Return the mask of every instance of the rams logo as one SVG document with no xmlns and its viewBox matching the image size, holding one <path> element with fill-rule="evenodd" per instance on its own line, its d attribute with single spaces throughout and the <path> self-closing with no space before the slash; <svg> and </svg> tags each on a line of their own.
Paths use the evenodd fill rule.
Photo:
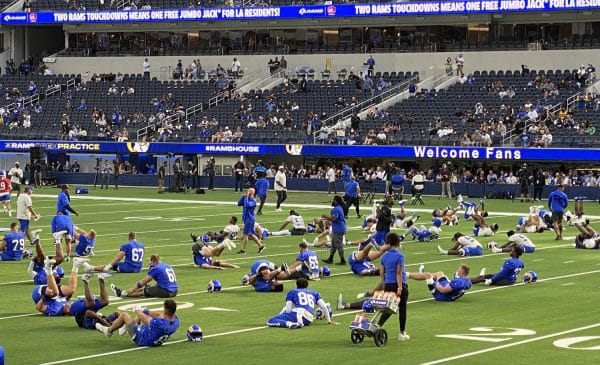
<svg viewBox="0 0 600 365">
<path fill-rule="evenodd" d="M 286 152 L 291 155 L 298 156 L 302 154 L 303 145 L 301 144 L 286 144 Z"/>
<path fill-rule="evenodd" d="M 148 152 L 149 147 L 151 143 L 145 142 L 128 142 L 127 144 L 127 148 L 129 152 L 144 153 Z"/>
</svg>

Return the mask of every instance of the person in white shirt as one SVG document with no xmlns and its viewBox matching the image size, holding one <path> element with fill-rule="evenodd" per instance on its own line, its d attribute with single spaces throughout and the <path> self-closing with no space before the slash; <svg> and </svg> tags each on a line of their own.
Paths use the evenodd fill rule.
<svg viewBox="0 0 600 365">
<path fill-rule="evenodd" d="M 274 185 L 274 189 L 277 195 L 277 199 L 276 210 L 278 212 L 282 211 L 281 205 L 287 198 L 287 184 L 286 180 L 287 180 L 284 170 L 284 166 L 279 166 L 278 170 L 275 176 Z"/>
<path fill-rule="evenodd" d="M 482 246 L 474 237 L 466 236 L 459 232 L 457 232 L 453 237 L 452 241 L 455 243 L 454 247 L 448 250 L 443 250 L 438 244 L 438 250 L 440 254 L 445 255 L 472 256 L 481 256 L 483 252 Z"/>
<path fill-rule="evenodd" d="M 144 78 L 150 78 L 150 63 L 149 63 L 147 58 L 146 57 L 143 63 L 143 74 Z"/>
<path fill-rule="evenodd" d="M 19 198 L 21 190 L 21 182 L 23 178 L 23 171 L 19 166 L 19 162 L 15 162 L 14 167 L 10 169 L 9 174 L 8 172 L 11 182 L 12 190 L 17 192 L 17 198 Z"/>
<path fill-rule="evenodd" d="M 20 227 L 20 231 L 24 233 L 28 239 L 31 244 L 34 245 L 39 241 L 39 232 L 41 232 L 41 229 L 30 231 L 29 227 L 29 223 L 32 215 L 36 221 L 41 217 L 34 211 L 32 205 L 32 201 L 31 197 L 33 188 L 27 185 L 24 190 L 24 194 L 20 195 L 17 200 L 17 219 L 19 219 Z"/>
<path fill-rule="evenodd" d="M 519 233 L 515 233 L 515 231 L 511 230 L 507 232 L 508 240 L 505 244 L 500 247 L 497 247 L 497 243 L 494 241 L 489 242 L 488 246 L 493 253 L 511 252 L 514 246 L 518 246 L 522 248 L 524 253 L 531 253 L 535 252 L 535 245 L 528 237 L 523 234 Z"/>
<path fill-rule="evenodd" d="M 326 172 L 326 176 L 328 183 L 328 194 L 331 194 L 332 192 L 337 195 L 336 184 L 336 170 L 334 165 L 331 165 Z"/>
<path fill-rule="evenodd" d="M 239 72 L 241 68 L 241 64 L 237 58 L 233 58 L 233 61 L 231 67 L 231 71 L 233 75 L 234 78 L 238 78 L 239 76 Z"/>
<path fill-rule="evenodd" d="M 295 210 L 290 210 L 290 214 L 285 221 L 278 231 L 271 232 L 271 236 L 294 235 L 304 235 L 307 231 L 307 227 L 302 216 L 298 214 Z M 284 229 L 290 224 L 292 225 L 292 229 Z"/>
</svg>

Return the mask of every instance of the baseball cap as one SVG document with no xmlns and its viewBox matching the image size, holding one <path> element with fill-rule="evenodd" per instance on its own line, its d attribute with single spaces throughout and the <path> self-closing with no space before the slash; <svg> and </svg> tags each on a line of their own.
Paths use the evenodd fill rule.
<svg viewBox="0 0 600 365">
<path fill-rule="evenodd" d="M 284 166 L 282 165 L 277 168 L 279 169 L 284 169 Z"/>
<path fill-rule="evenodd" d="M 15 166 L 18 166 L 19 164 L 18 160 L 17 162 L 14 163 Z"/>
<path fill-rule="evenodd" d="M 63 189 L 68 189 L 71 187 L 67 184 L 64 184 L 60 187 Z"/>
<path fill-rule="evenodd" d="M 24 192 L 33 192 L 33 190 L 34 190 L 32 186 L 26 186 L 24 190 Z"/>
</svg>

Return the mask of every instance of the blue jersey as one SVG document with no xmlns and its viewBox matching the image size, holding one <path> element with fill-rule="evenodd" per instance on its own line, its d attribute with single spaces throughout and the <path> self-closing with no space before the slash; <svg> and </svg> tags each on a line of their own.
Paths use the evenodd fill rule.
<svg viewBox="0 0 600 365">
<path fill-rule="evenodd" d="M 344 165 L 342 169 L 342 177 L 343 181 L 347 183 L 350 182 L 350 179 L 352 175 L 352 170 L 349 166 L 345 165 Z"/>
<path fill-rule="evenodd" d="M 175 315 L 172 321 L 162 318 L 152 318 L 149 323 L 149 326 L 144 324 L 137 327 L 135 336 L 131 339 L 139 346 L 159 346 L 168 340 L 173 333 L 175 333 L 179 326 L 179 318 Z"/>
<path fill-rule="evenodd" d="M 61 191 L 58 195 L 56 208 L 57 212 L 67 216 L 70 215 L 70 211 L 66 208 L 70 206 L 70 199 L 69 195 L 65 192 Z"/>
<path fill-rule="evenodd" d="M 93 311 L 94 312 L 96 312 L 104 307 L 105 305 L 104 306 L 100 300 L 98 300 L 95 296 L 93 297 L 94 305 L 92 308 L 88 308 L 87 305 L 87 301 L 84 299 L 79 299 L 72 303 L 69 314 L 75 316 L 85 314 L 85 311 L 89 309 Z"/>
<path fill-rule="evenodd" d="M 548 201 L 548 205 L 549 209 L 553 212 L 563 212 L 567 208 L 568 204 L 568 200 L 567 195 L 563 192 L 559 190 L 555 190 L 549 194 Z"/>
<path fill-rule="evenodd" d="M 95 245 L 95 239 L 90 238 L 85 235 L 80 235 L 78 241 L 78 243 L 75 248 L 75 252 L 77 256 L 79 256 L 84 257 L 89 256 Z"/>
<path fill-rule="evenodd" d="M 491 279 L 493 284 L 494 283 L 500 280 L 504 280 L 511 284 L 515 283 L 518 275 L 525 265 L 520 259 L 516 258 L 508 258 L 504 263 L 501 270 L 497 273 L 493 275 Z"/>
<path fill-rule="evenodd" d="M 262 259 L 264 260 L 258 260 L 254 262 L 251 266 L 250 273 L 253 274 L 258 274 L 259 270 L 258 271 L 259 267 L 264 266 L 271 267 L 272 265 L 272 263 L 270 261 L 266 260 Z"/>
<path fill-rule="evenodd" d="M 198 266 L 209 265 L 213 266 L 213 261 L 212 257 L 208 256 L 204 256 L 200 253 L 195 253 L 193 256 L 194 264 Z"/>
<path fill-rule="evenodd" d="M 238 202 L 238 206 L 243 206 L 242 215 L 242 221 L 245 223 L 252 223 L 252 224 L 256 222 L 255 217 L 255 212 L 254 210 L 256 206 L 256 198 L 250 198 L 246 196 L 242 196 Z"/>
<path fill-rule="evenodd" d="M 172 293 L 178 290 L 178 286 L 175 274 L 171 266 L 167 264 L 161 262 L 155 266 L 151 267 L 147 274 L 150 276 L 157 282 L 157 286 L 168 291 Z"/>
<path fill-rule="evenodd" d="M 33 280 L 35 285 L 46 285 L 47 283 L 47 276 L 43 262 L 41 263 L 36 262 L 38 261 L 34 261 L 33 260 L 34 264 L 32 271 L 32 272 L 36 274 L 34 275 Z"/>
<path fill-rule="evenodd" d="M 550 213 L 548 210 L 544 209 L 540 209 L 538 212 L 538 214 L 540 218 L 544 218 L 547 214 L 551 214 Z"/>
<path fill-rule="evenodd" d="M 254 284 L 255 290 L 257 292 L 268 292 L 272 291 L 272 289 L 271 285 L 274 281 L 271 279 L 266 279 L 260 275 L 258 275 Z"/>
<path fill-rule="evenodd" d="M 314 315 L 314 307 L 318 301 L 322 297 L 318 292 L 305 288 L 301 289 L 294 289 L 289 291 L 286 296 L 286 302 L 289 301 L 293 302 L 295 308 L 301 308 Z"/>
<path fill-rule="evenodd" d="M 404 255 L 395 249 L 393 248 L 389 250 L 382 256 L 380 261 L 382 266 L 385 268 L 384 279 L 384 284 L 396 284 L 400 285 L 401 283 L 398 283 L 396 274 L 398 266 L 402 265 L 402 283 L 407 283 L 406 282 L 405 264 Z"/>
<path fill-rule="evenodd" d="M 315 252 L 306 250 L 299 253 L 296 258 L 296 261 L 302 261 L 302 272 L 307 275 L 316 274 L 318 277 L 319 271 L 319 260 L 317 255 Z"/>
<path fill-rule="evenodd" d="M 331 228 L 333 233 L 340 234 L 346 234 L 346 222 L 344 213 L 343 209 L 341 205 L 336 205 L 338 206 L 333 207 L 330 214 L 333 218 Z"/>
<path fill-rule="evenodd" d="M 130 266 L 135 272 L 139 272 L 141 270 L 143 261 L 144 253 L 144 245 L 137 241 L 133 240 L 128 242 L 124 244 L 120 247 L 120 251 L 125 252 L 124 263 Z"/>
<path fill-rule="evenodd" d="M 270 186 L 270 185 L 269 181 L 265 178 L 260 178 L 262 179 L 258 179 L 255 183 L 255 186 L 257 194 L 257 196 L 262 197 L 266 197 L 267 195 L 267 191 L 269 190 Z"/>
<path fill-rule="evenodd" d="M 65 315 L 64 310 L 65 305 L 66 306 L 67 302 L 66 298 L 57 296 L 53 298 L 46 298 L 45 301 L 46 307 L 45 314 L 48 316 L 61 316 Z"/>
<path fill-rule="evenodd" d="M 437 282 L 443 286 L 449 285 L 453 290 L 449 293 L 442 293 L 436 290 L 432 294 L 435 300 L 440 301 L 454 301 L 463 296 L 467 290 L 471 288 L 472 282 L 467 278 L 455 278 L 448 282 L 447 278 L 442 278 Z"/>
<path fill-rule="evenodd" d="M 356 197 L 357 195 L 357 187 L 360 185 L 355 181 L 350 181 L 346 186 L 345 190 L 345 194 L 350 197 Z"/>
<path fill-rule="evenodd" d="M 11 232 L 3 236 L 3 240 L 6 244 L 4 251 L 1 252 L 1 261 L 15 261 L 23 259 L 23 254 L 25 242 L 25 235 L 20 232 Z"/>
<path fill-rule="evenodd" d="M 357 260 L 355 257 L 355 253 L 354 252 L 348 255 L 348 263 L 350 266 L 352 272 L 357 275 L 361 275 L 365 271 L 371 271 L 376 269 L 375 265 L 371 263 L 371 261 L 368 256 L 367 256 L 361 260 Z"/>
<path fill-rule="evenodd" d="M 51 225 L 51 232 L 54 233 L 65 230 L 69 235 L 74 236 L 74 226 L 70 216 L 61 214 L 57 214 L 52 218 Z"/>
</svg>

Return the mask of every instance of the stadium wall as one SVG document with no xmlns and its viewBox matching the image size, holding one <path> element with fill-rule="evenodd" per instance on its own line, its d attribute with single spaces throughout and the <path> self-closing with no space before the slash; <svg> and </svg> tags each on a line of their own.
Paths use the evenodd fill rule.
<svg viewBox="0 0 600 365">
<path fill-rule="evenodd" d="M 505 197 L 509 194 L 519 195 L 519 186 L 506 184 L 489 184 L 457 183 L 452 185 L 456 194 L 462 194 L 466 196 L 480 198 L 484 197 L 493 198 L 500 198 Z M 288 190 L 326 192 L 328 188 L 327 180 L 303 179 L 294 179 L 288 178 L 287 183 Z M 66 173 L 56 173 L 56 180 L 58 184 L 85 185 L 93 185 L 96 174 L 88 173 L 84 174 Z M 148 187 L 157 186 L 157 177 L 153 175 L 120 175 L 118 183 L 122 186 L 141 186 Z M 584 196 L 591 200 L 600 200 L 600 190 L 596 187 L 567 187 L 565 191 L 569 197 Z M 214 183 L 215 188 L 234 189 L 234 178 L 230 176 L 215 176 Z M 441 184 L 437 182 L 430 182 L 425 184 L 424 195 L 440 195 L 441 189 Z M 372 190 L 379 194 L 383 194 L 385 187 L 385 181 L 374 181 Z M 208 187 L 208 177 L 200 176 L 200 187 L 204 188 Z M 546 186 L 542 196 L 547 197 L 550 192 L 556 189 L 552 186 Z M 405 196 L 410 197 L 410 183 L 405 183 Z M 343 192 L 343 183 L 338 180 L 337 187 L 338 193 Z M 167 187 L 174 178 L 170 175 L 166 183 Z M 368 192 L 369 188 L 363 186 L 363 191 Z M 109 184 L 113 184 L 113 179 L 111 175 Z M 273 179 L 269 179 L 272 187 L 274 184 Z M 98 186 L 101 178 L 98 177 Z M 533 193 L 533 187 L 530 188 Z"/>
<path fill-rule="evenodd" d="M 522 64 L 528 65 L 531 70 L 564 69 L 573 69 L 583 64 L 594 63 L 600 58 L 600 49 L 578 50 L 516 51 L 464 52 L 466 74 L 474 70 L 520 70 Z M 91 73 L 114 73 L 133 74 L 142 73 L 142 64 L 144 57 L 57 57 L 55 62 L 47 64 L 56 74 Z M 232 57 L 237 57 L 247 73 L 266 69 L 270 58 L 282 55 L 251 55 L 197 56 L 171 56 L 149 57 L 153 77 L 166 79 L 180 58 L 185 67 L 198 57 L 205 70 L 215 69 L 218 63 L 227 68 L 231 65 Z M 373 54 L 376 61 L 376 71 L 420 71 L 432 66 L 441 68 L 448 56 L 454 59 L 459 52 L 439 52 L 437 53 L 397 53 Z M 369 54 L 303 54 L 301 55 L 284 55 L 288 61 L 288 70 L 292 70 L 296 67 L 306 66 L 314 68 L 317 73 L 325 69 L 326 59 L 331 59 L 333 72 L 344 68 L 350 70 L 353 66 L 355 74 L 361 70 Z"/>
</svg>

